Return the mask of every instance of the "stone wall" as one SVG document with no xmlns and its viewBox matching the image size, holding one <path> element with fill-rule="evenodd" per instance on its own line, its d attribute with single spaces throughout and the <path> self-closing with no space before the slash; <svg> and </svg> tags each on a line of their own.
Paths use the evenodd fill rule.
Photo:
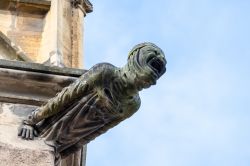
<svg viewBox="0 0 250 166">
<path fill-rule="evenodd" d="M 70 0 L 1 0 L 0 5 L 0 31 L 6 35 L 12 42 L 19 46 L 30 59 L 35 62 L 43 63 L 49 59 L 53 55 L 67 67 L 82 68 L 83 44 L 83 20 L 86 13 L 92 11 L 91 6 L 86 6 L 87 1 L 85 1 L 83 7 L 86 7 L 86 12 L 84 11 L 85 9 L 80 10 L 78 7 L 73 7 Z"/>
<path fill-rule="evenodd" d="M 57 93 L 80 77 L 80 76 L 87 71 L 76 69 L 45 66 L 41 64 L 14 61 L 0 60 L 0 166 L 54 166 L 54 151 L 50 147 L 46 145 L 42 139 L 38 138 L 32 141 L 23 140 L 17 137 L 17 132 L 18 128 L 21 123 L 23 118 L 38 107 L 45 103 Z M 85 165 L 86 149 L 86 145 L 82 150 L 62 160 L 60 166 L 76 166 L 76 164 L 83 166 Z"/>
<path fill-rule="evenodd" d="M 71 4 L 69 0 L 53 0 L 51 6 L 51 8 L 44 18 L 45 22 L 44 26 L 44 30 L 42 36 L 41 45 L 39 53 L 39 57 L 38 62 L 43 62 L 47 60 L 50 55 L 57 54 L 62 57 L 62 60 L 65 66 L 70 67 L 78 68 L 82 68 L 83 44 L 83 28 L 82 30 L 84 14 L 78 9 L 72 8 Z"/>
<path fill-rule="evenodd" d="M 17 131 L 22 119 L 28 112 L 32 111 L 35 107 L 27 105 L 12 104 L 6 103 L 0 103 L 0 153 L 1 159 L 0 166 L 54 166 L 54 160 L 53 149 L 45 144 L 43 140 L 37 138 L 32 141 L 25 141 L 17 137 Z"/>
<path fill-rule="evenodd" d="M 2 44 L 1 42 L 3 41 L 0 40 L 0 59 L 10 59 L 11 60 L 16 58 L 16 55 L 8 49 L 5 45 L 6 44 Z"/>
<path fill-rule="evenodd" d="M 20 46 L 25 53 L 34 61 L 37 59 L 39 51 L 41 40 L 44 24 L 44 14 L 30 13 L 16 9 L 17 10 L 0 10 L 0 30 L 16 44 Z"/>
<path fill-rule="evenodd" d="M 83 43 L 82 41 L 83 35 L 82 31 L 83 21 L 83 13 L 78 9 L 72 8 L 71 1 L 67 0 L 55 0 L 51 1 L 50 8 L 38 5 L 30 6 L 20 2 L 13 2 L 8 0 L 4 0 L 5 3 L 9 2 L 8 7 L 3 7 L 3 4 L 0 4 L 0 31 L 4 33 L 9 39 L 17 45 L 20 46 L 27 56 L 35 62 L 42 63 L 48 60 L 51 55 L 56 54 L 61 57 L 62 61 L 66 67 L 75 67 L 77 68 L 82 67 L 82 47 Z M 31 3 L 37 3 L 35 1 Z"/>
</svg>

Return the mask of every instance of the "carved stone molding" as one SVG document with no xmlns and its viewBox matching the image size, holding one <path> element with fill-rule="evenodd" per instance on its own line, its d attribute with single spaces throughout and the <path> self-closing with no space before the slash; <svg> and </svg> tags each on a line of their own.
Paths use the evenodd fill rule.
<svg viewBox="0 0 250 166">
<path fill-rule="evenodd" d="M 84 13 L 89 13 L 93 12 L 93 7 L 92 3 L 88 0 L 72 0 L 72 5 L 77 8 L 79 7 Z"/>
<path fill-rule="evenodd" d="M 50 98 L 56 95 L 56 93 L 62 90 L 66 86 L 67 86 L 74 81 L 81 75 L 85 72 L 85 70 L 66 68 L 52 67 L 34 63 L 21 62 L 15 61 L 0 60 L 0 102 L 5 102 L 21 104 L 35 105 L 39 106 L 45 102 Z"/>
<path fill-rule="evenodd" d="M 11 60 L 17 60 L 29 62 L 33 62 L 32 61 L 23 51 L 20 47 L 20 46 L 17 45 L 8 38 L 5 34 L 0 31 L 0 43 L 4 49 L 6 49 L 9 53 L 6 58 L 10 59 Z"/>
<path fill-rule="evenodd" d="M 51 5 L 51 0 L 1 0 L 0 5 L 0 9 L 2 10 L 19 11 L 30 13 L 32 13 L 45 14 L 49 9 Z"/>
<path fill-rule="evenodd" d="M 87 13 L 91 13 L 93 11 L 93 7 L 92 3 L 88 0 L 83 0 L 83 6 L 86 12 Z"/>
</svg>

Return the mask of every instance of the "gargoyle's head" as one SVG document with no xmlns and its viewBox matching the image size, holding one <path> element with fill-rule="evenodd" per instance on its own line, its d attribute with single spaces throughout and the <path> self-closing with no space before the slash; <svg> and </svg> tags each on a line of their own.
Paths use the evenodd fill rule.
<svg viewBox="0 0 250 166">
<path fill-rule="evenodd" d="M 165 73 L 166 69 L 166 65 L 167 61 L 166 62 L 165 56 L 163 52 L 159 47 L 152 43 L 142 43 L 137 45 L 130 51 L 128 59 L 128 65 L 130 72 L 132 72 L 136 74 L 134 82 L 140 91 L 143 88 L 147 88 L 151 86 L 152 85 L 156 84 L 156 81 Z"/>
</svg>

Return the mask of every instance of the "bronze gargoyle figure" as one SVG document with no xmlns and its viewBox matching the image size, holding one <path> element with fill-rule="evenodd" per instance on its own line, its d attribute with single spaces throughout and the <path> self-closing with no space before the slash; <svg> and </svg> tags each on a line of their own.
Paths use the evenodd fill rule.
<svg viewBox="0 0 250 166">
<path fill-rule="evenodd" d="M 18 136 L 24 139 L 32 139 L 36 136 L 44 138 L 45 143 L 55 148 L 55 155 L 62 159 L 82 148 L 82 146 L 94 139 L 119 123 L 133 115 L 139 108 L 141 103 L 138 92 L 143 89 L 155 85 L 157 80 L 166 72 L 166 60 L 163 52 L 159 47 L 152 43 L 142 43 L 137 45 L 130 51 L 127 64 L 121 68 L 116 67 L 108 63 L 101 63 L 94 66 L 84 74 L 76 81 L 69 86 L 65 88 L 53 98 L 49 100 L 46 104 L 36 109 L 24 120 L 19 129 Z"/>
</svg>

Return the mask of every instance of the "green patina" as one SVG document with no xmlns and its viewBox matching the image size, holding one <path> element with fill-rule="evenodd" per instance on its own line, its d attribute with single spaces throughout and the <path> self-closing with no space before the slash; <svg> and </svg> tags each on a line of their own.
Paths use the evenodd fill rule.
<svg viewBox="0 0 250 166">
<path fill-rule="evenodd" d="M 32 112 L 23 122 L 19 131 L 19 136 L 25 139 L 33 139 L 34 135 L 37 135 L 44 138 L 46 143 L 54 147 L 56 154 L 63 158 L 73 153 L 87 143 L 116 125 L 134 114 L 140 108 L 140 99 L 138 93 L 141 90 L 156 84 L 156 81 L 166 72 L 166 62 L 164 54 L 160 48 L 151 43 L 142 43 L 134 47 L 129 54 L 128 62 L 124 67 L 119 68 L 107 63 L 101 63 L 94 66 L 80 77 L 76 82 L 65 88 L 53 98 L 48 101 L 45 105 Z"/>
</svg>

